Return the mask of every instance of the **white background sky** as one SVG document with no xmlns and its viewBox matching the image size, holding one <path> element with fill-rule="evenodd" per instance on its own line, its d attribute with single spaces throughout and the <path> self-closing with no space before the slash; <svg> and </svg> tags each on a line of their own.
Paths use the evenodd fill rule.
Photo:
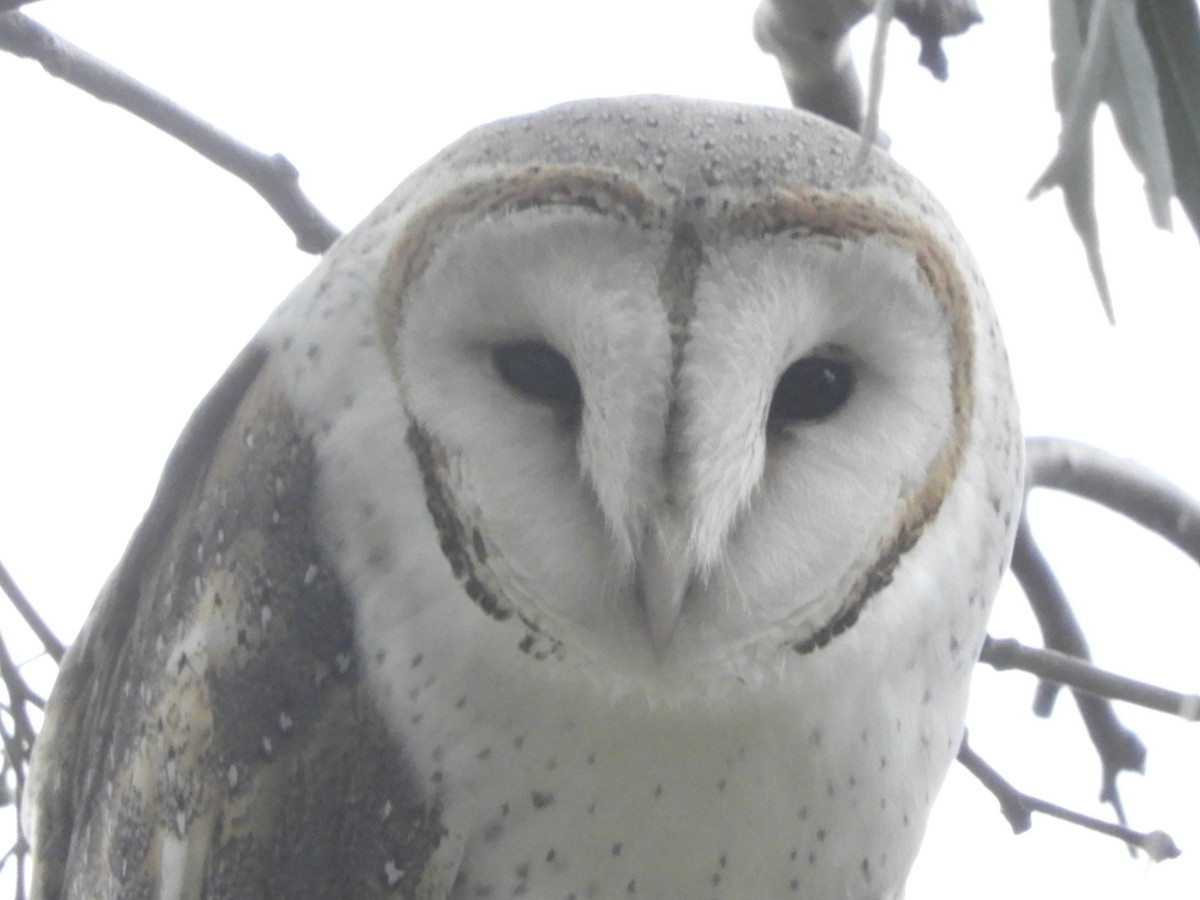
<svg viewBox="0 0 1200 900">
<path fill-rule="evenodd" d="M 313 264 L 253 192 L 153 129 L 44 75 L 35 65 L 0 55 L 0 556 L 60 635 L 71 639 L 150 498 L 163 460 L 192 408 L 274 306 Z M 760 54 L 749 33 L 754 0 L 614 0 L 585 4 L 548 0 L 308 4 L 268 0 L 211 0 L 202 4 L 44 0 L 29 9 L 38 19 L 261 150 L 284 152 L 301 170 L 304 188 L 332 220 L 348 229 L 417 165 L 474 124 L 578 97 L 656 92 L 782 105 L 788 101 L 772 59 Z M 882 119 L 896 157 L 930 185 L 954 215 L 979 257 L 1005 326 L 1027 433 L 1072 436 L 1139 460 L 1199 495 L 1195 344 L 1200 328 L 1200 251 L 1178 207 L 1175 236 L 1152 231 L 1136 176 L 1101 116 L 1097 171 L 1102 232 L 1119 325 L 1107 326 L 1056 194 L 1030 204 L 1022 198 L 1053 152 L 1058 127 L 1051 103 L 1045 3 L 983 2 L 986 24 L 948 43 L 952 80 L 943 86 L 915 67 L 916 43 L 894 27 Z M 1133 824 L 1172 832 L 1187 855 L 1157 867 L 1131 860 L 1120 845 L 1041 818 L 1025 836 L 1012 838 L 992 799 L 957 767 L 947 782 L 909 888 L 909 898 L 1194 898 L 1200 895 L 1200 735 L 1196 727 L 1133 711 L 1124 715 L 1150 745 L 1149 775 L 1121 778 Z M 1033 523 L 1078 606 L 1100 663 L 1183 690 L 1200 690 L 1200 572 L 1153 539 L 1080 501 L 1037 496 Z M 969 722 L 975 746 L 1025 789 L 1095 813 L 1100 771 L 1068 699 L 1049 723 L 1028 715 L 1032 678 L 979 671 Z M 999 600 L 992 634 L 1036 639 L 1022 599 L 1010 584 Z"/>
</svg>

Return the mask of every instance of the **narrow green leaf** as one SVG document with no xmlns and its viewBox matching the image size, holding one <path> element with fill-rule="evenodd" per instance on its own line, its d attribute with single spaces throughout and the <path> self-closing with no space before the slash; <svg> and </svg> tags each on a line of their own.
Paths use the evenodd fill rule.
<svg viewBox="0 0 1200 900">
<path fill-rule="evenodd" d="M 1091 130 L 1096 108 L 1100 102 L 1105 59 L 1101 49 L 1105 47 L 1103 10 L 1087 1 L 1051 3 L 1052 77 L 1055 103 L 1062 120 L 1058 151 L 1029 193 L 1030 200 L 1052 187 L 1061 187 L 1068 217 L 1083 245 L 1091 274 L 1108 320 L 1114 322 L 1113 306 L 1103 265 L 1095 206 Z"/>
<path fill-rule="evenodd" d="M 1146 194 L 1153 223 L 1159 228 L 1170 229 L 1170 202 L 1174 192 L 1172 165 L 1154 65 L 1139 26 L 1135 7 L 1122 0 L 1108 3 L 1109 52 L 1110 61 L 1105 73 L 1104 96 L 1111 110 L 1118 134 L 1130 159 L 1144 177 Z"/>
<path fill-rule="evenodd" d="M 1138 22 L 1155 70 L 1174 176 L 1176 193 L 1194 229 L 1200 236 L 1200 17 L 1195 0 L 1137 0 Z"/>
</svg>

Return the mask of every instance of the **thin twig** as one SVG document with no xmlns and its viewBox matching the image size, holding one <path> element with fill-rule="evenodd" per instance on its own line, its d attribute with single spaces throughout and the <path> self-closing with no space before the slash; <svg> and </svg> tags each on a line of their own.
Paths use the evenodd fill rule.
<svg viewBox="0 0 1200 900">
<path fill-rule="evenodd" d="M 13 606 L 37 637 L 48 655 L 57 663 L 61 663 L 65 651 L 63 643 L 56 637 L 25 596 L 2 562 L 0 562 L 0 588 L 8 598 Z"/>
<path fill-rule="evenodd" d="M 0 676 L 8 693 L 7 715 L 13 725 L 10 732 L 4 717 L 0 716 L 0 741 L 3 745 L 7 769 L 12 771 L 15 782 L 15 799 L 18 817 L 23 800 L 30 757 L 37 733 L 29 717 L 26 704 L 31 703 L 44 709 L 44 701 L 30 689 L 0 634 Z M 36 615 L 7 572 L 0 566 L 5 590 L 18 608 L 28 606 L 31 614 L 25 619 L 35 621 L 45 633 L 43 640 L 49 653 L 54 654 L 53 646 L 57 644 L 58 660 L 62 654 L 62 647 Z M 28 847 L 18 829 L 17 840 L 10 852 L 16 861 L 16 900 L 25 897 L 25 861 L 28 854 Z"/>
<path fill-rule="evenodd" d="M 1095 696 L 1127 702 L 1192 721 L 1200 721 L 1200 695 L 1181 693 L 1146 683 L 1101 669 L 1092 664 L 1060 652 L 1026 646 L 1014 639 L 997 639 L 987 636 L 979 660 L 998 670 L 1018 669 Z"/>
<path fill-rule="evenodd" d="M 309 253 L 324 253 L 341 233 L 330 223 L 300 190 L 297 170 L 283 155 L 265 155 L 241 143 L 183 108 L 173 101 L 63 39 L 19 12 L 0 13 L 0 49 L 38 61 L 48 73 L 63 79 L 103 101 L 114 103 L 172 136 L 254 188 L 293 231 L 299 248 Z"/>
<path fill-rule="evenodd" d="M 1132 847 L 1143 850 L 1156 862 L 1177 857 L 1182 853 L 1169 835 L 1163 831 L 1138 832 L 1123 825 L 1107 822 L 1057 805 L 1019 791 L 984 760 L 969 745 L 965 733 L 956 759 L 999 800 L 1002 813 L 1016 834 L 1022 833 L 1032 826 L 1032 813 L 1039 812 L 1080 826 L 1092 831 L 1117 838 Z"/>
<path fill-rule="evenodd" d="M 1047 648 L 1085 661 L 1090 660 L 1090 651 L 1081 627 L 1074 615 L 1065 593 L 1033 537 L 1024 511 L 1019 524 L 1012 562 L 1012 569 L 1033 610 Z M 1126 820 L 1116 780 L 1121 771 L 1144 772 L 1147 749 L 1138 736 L 1122 724 L 1108 700 L 1075 690 L 1073 695 L 1091 741 L 1099 756 L 1102 766 L 1101 800 L 1112 804 L 1120 820 Z M 1059 683 L 1043 679 L 1039 683 L 1034 705 L 1035 713 L 1043 717 L 1050 716 Z"/>
<path fill-rule="evenodd" d="M 879 125 L 888 35 L 895 8 L 895 0 L 876 0 L 875 5 L 876 29 L 872 46 L 868 76 L 868 86 L 865 112 L 860 132 L 860 142 L 855 164 L 855 168 L 861 168 L 865 163 L 871 148 L 879 140 Z"/>
<path fill-rule="evenodd" d="M 15 793 L 18 821 L 25 788 L 29 755 L 32 748 L 32 735 L 29 742 L 24 744 L 20 739 L 9 733 L 0 719 L 0 741 L 2 741 L 16 781 L 16 789 Z M 5 857 L 5 862 L 10 855 L 14 857 L 17 865 L 16 882 L 16 900 L 24 900 L 26 880 L 25 873 L 25 862 L 30 848 L 18 826 L 16 840 Z"/>
<path fill-rule="evenodd" d="M 28 688 L 19 670 L 8 651 L 7 646 L 0 635 L 0 676 L 9 692 L 9 713 L 13 720 L 15 736 L 32 746 L 36 731 L 28 717 L 24 704 L 29 701 L 32 693 Z M 21 757 L 11 759 L 14 765 L 21 761 Z"/>
<path fill-rule="evenodd" d="M 3 745 L 6 758 L 17 782 L 17 796 L 20 797 L 22 792 L 32 744 L 24 742 L 17 733 L 17 728 L 10 732 L 0 717 L 0 741 Z"/>
</svg>

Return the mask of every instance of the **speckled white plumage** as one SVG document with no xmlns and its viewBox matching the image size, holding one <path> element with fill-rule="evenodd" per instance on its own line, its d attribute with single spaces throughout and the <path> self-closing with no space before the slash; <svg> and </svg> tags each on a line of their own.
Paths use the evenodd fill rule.
<svg viewBox="0 0 1200 900">
<path fill-rule="evenodd" d="M 422 897 L 881 898 L 900 897 L 933 800 L 959 744 L 970 678 L 993 594 L 1008 557 L 1020 487 L 1020 441 L 1006 363 L 986 294 L 967 251 L 935 201 L 879 151 L 855 170 L 855 136 L 801 113 L 658 97 L 574 104 L 475 130 L 419 171 L 334 249 L 262 330 L 260 383 L 271 383 L 311 458 L 311 517 L 321 558 L 313 567 L 344 591 L 353 627 L 355 698 L 383 722 L 405 801 L 434 825 L 376 866 L 383 885 Z M 853 395 L 834 412 L 811 421 L 767 421 L 778 379 L 794 361 L 818 354 L 847 360 L 856 374 Z M 530 399 L 499 375 L 493 351 L 517 340 L 549 345 L 569 361 L 583 393 L 578 409 Z M 274 615 L 296 622 L 305 606 Z"/>
<path fill-rule="evenodd" d="M 380 701 L 411 759 L 446 804 L 446 823 L 465 844 L 458 896 L 602 896 L 898 896 L 939 783 L 958 746 L 969 675 L 997 578 L 1006 558 L 1019 452 L 1002 351 L 970 260 L 917 189 L 879 158 L 858 185 L 826 161 L 792 183 L 771 182 L 756 192 L 740 178 L 700 177 L 732 151 L 747 167 L 770 145 L 782 156 L 813 154 L 804 136 L 833 130 L 794 114 L 654 100 L 578 106 L 479 130 L 418 176 L 415 200 L 403 199 L 354 240 L 377 249 L 362 258 L 363 297 L 353 300 L 332 281 L 307 321 L 289 311 L 276 324 L 294 348 L 297 396 L 337 423 L 320 441 L 326 514 L 342 541 L 341 566 L 359 600 L 359 636 Z M 855 624 L 819 650 L 801 655 L 787 647 L 825 626 L 896 522 L 898 496 L 914 492 L 954 433 L 946 304 L 920 275 L 911 249 L 882 234 L 849 241 L 776 235 L 722 236 L 719 204 L 791 189 L 858 195 L 944 240 L 967 284 L 973 390 L 980 396 L 960 466 L 935 518 Z M 495 212 L 472 200 L 446 224 L 414 279 L 383 298 L 384 354 L 327 347 L 327 316 L 365 317 L 380 266 L 427 208 L 475 183 L 517 178 L 531 162 L 506 153 L 513 134 L 547 141 L 546 165 L 601 165 L 663 204 L 662 221 L 650 227 L 559 200 L 531 210 Z M 480 532 L 495 592 L 521 615 L 497 623 L 464 602 L 425 519 L 423 479 L 405 441 L 411 415 L 438 437 L 447 456 L 443 473 L 471 530 Z M 771 389 L 789 362 L 827 344 L 852 347 L 866 373 L 853 406 L 791 439 L 804 448 L 772 446 L 763 426 Z M 478 348 L 532 336 L 563 350 L 576 368 L 587 399 L 580 433 L 561 434 L 551 412 L 512 396 Z M 673 563 L 698 576 L 665 650 L 655 651 L 635 587 L 653 530 L 666 531 Z M 672 360 L 672 308 L 660 289 L 678 223 L 698 197 L 701 254 L 687 298 L 681 361 Z M 334 360 L 354 359 L 342 391 L 354 404 L 328 405 L 328 370 L 295 352 L 316 341 Z M 606 144 L 653 133 L 641 165 Z M 520 652 L 534 621 L 543 651 Z M 833 135 L 832 149 L 848 155 L 853 138 Z"/>
</svg>

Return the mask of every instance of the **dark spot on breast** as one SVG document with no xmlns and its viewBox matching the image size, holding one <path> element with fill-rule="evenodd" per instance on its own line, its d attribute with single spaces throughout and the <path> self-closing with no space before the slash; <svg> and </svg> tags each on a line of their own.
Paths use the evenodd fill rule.
<svg viewBox="0 0 1200 900">
<path fill-rule="evenodd" d="M 552 792 L 533 790 L 530 796 L 532 804 L 535 809 L 542 809 L 550 805 L 554 802 L 554 796 Z"/>
</svg>

